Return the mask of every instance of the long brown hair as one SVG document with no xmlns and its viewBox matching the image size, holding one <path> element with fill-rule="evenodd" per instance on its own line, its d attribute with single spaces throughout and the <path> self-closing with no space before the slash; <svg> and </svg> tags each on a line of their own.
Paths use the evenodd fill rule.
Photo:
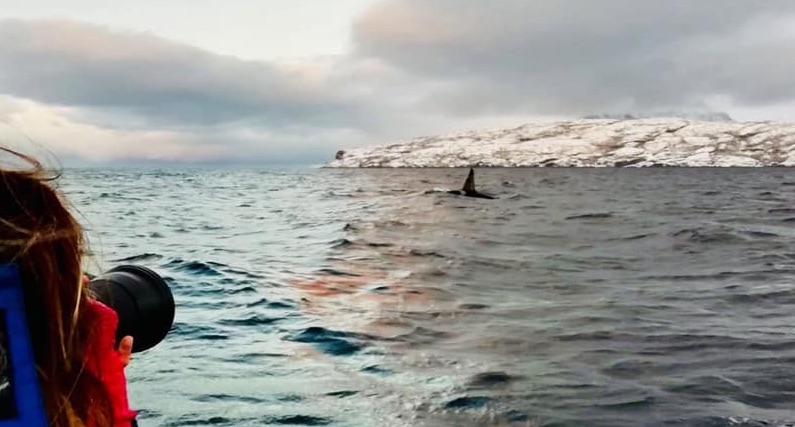
<svg viewBox="0 0 795 427">
<path fill-rule="evenodd" d="M 84 309 L 89 297 L 82 279 L 81 263 L 86 243 L 83 230 L 69 210 L 64 199 L 49 183 L 58 177 L 47 172 L 40 162 L 15 151 L 0 147 L 0 154 L 9 155 L 28 164 L 27 168 L 4 168 L 0 162 L 0 262 L 17 264 L 20 268 L 27 319 L 39 378 L 40 388 L 50 424 L 54 427 L 111 426 L 113 422 L 111 403 L 99 380 L 85 370 L 85 357 L 91 326 Z"/>
</svg>

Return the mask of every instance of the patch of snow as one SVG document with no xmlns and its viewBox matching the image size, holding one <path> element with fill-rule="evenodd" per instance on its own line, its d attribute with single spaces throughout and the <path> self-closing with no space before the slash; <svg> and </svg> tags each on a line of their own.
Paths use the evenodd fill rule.
<svg viewBox="0 0 795 427">
<path fill-rule="evenodd" d="M 417 138 L 412 140 L 376 146 L 344 150 L 344 154 L 330 163 L 327 167 L 461 167 L 484 166 L 507 167 L 588 167 L 629 166 L 636 167 L 661 166 L 728 167 L 795 166 L 795 124 L 766 122 L 752 123 L 690 121 L 677 118 L 649 118 L 636 120 L 578 120 L 549 123 L 530 123 L 514 128 L 473 131 Z"/>
<path fill-rule="evenodd" d="M 618 158 L 627 158 L 638 157 L 645 153 L 645 150 L 640 148 L 630 147 L 624 147 L 619 149 L 612 153 L 612 156 Z"/>
</svg>

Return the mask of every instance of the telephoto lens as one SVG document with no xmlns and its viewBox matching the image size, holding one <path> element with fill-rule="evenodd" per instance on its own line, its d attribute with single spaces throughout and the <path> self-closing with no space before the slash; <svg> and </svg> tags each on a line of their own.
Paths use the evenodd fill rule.
<svg viewBox="0 0 795 427">
<path fill-rule="evenodd" d="M 133 336 L 133 353 L 142 352 L 155 346 L 166 337 L 173 324 L 175 313 L 175 303 L 170 289 L 163 278 L 149 268 L 135 265 L 120 265 L 91 280 L 89 286 L 96 299 L 114 310 L 118 316 L 118 325 L 116 339 L 117 347 L 123 336 Z"/>
</svg>

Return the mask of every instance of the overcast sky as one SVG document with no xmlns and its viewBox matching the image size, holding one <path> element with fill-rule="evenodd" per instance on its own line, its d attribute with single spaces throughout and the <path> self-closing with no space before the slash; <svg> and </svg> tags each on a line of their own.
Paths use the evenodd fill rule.
<svg viewBox="0 0 795 427">
<path fill-rule="evenodd" d="M 795 0 L 701 0 L 496 0 L 263 0 L 255 2 L 208 0 L 141 0 L 127 4 L 102 0 L 0 0 L 0 144 L 19 144 L 34 140 L 69 162 L 181 161 L 188 162 L 318 162 L 330 159 L 337 149 L 460 129 L 520 124 L 527 121 L 605 113 L 718 110 L 739 120 L 795 120 Z"/>
</svg>

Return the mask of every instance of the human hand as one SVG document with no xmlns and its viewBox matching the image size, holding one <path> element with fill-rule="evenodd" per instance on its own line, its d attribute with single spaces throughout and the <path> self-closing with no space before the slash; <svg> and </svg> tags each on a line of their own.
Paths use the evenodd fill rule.
<svg viewBox="0 0 795 427">
<path fill-rule="evenodd" d="M 132 354 L 133 340 L 133 336 L 124 336 L 120 342 L 117 351 L 122 362 L 124 367 L 128 366 L 131 360 Z M 90 280 L 88 276 L 84 274 L 81 278 L 81 281 L 84 286 L 89 284 Z"/>
<path fill-rule="evenodd" d="M 117 351 L 120 357 L 124 367 L 128 366 L 131 360 L 132 354 L 133 340 L 133 336 L 125 336 L 120 342 L 119 347 Z"/>
</svg>

